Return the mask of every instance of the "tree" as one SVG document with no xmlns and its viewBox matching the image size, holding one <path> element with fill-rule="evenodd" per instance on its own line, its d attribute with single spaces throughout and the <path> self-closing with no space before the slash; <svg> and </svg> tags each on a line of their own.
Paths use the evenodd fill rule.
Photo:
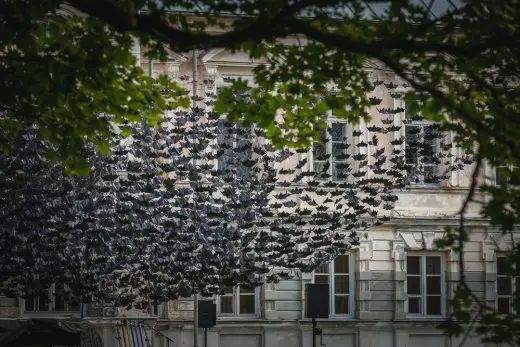
<svg viewBox="0 0 520 347">
<path fill-rule="evenodd" d="M 245 124 L 257 123 L 277 146 L 290 145 L 300 149 L 319 139 L 320 132 L 326 127 L 325 116 L 319 111 L 332 110 L 339 116 L 354 122 L 367 116 L 365 111 L 370 102 L 365 92 L 370 86 L 365 68 L 378 62 L 377 68 L 388 68 L 401 77 L 411 89 L 407 94 L 407 102 L 414 110 L 420 106 L 424 116 L 441 123 L 443 130 L 452 131 L 465 150 L 475 151 L 476 167 L 467 201 L 461 208 L 459 229 L 452 231 L 443 246 L 454 246 L 460 251 L 462 265 L 467 232 L 464 226 L 464 213 L 476 190 L 480 188 L 478 172 L 484 159 L 496 166 L 519 166 L 517 153 L 520 147 L 518 113 L 519 39 L 517 1 L 466 0 L 456 4 L 449 0 L 439 12 L 436 0 L 419 5 L 412 1 L 390 1 L 385 3 L 356 0 L 309 1 L 305 0 L 269 1 L 184 1 L 180 0 L 150 1 L 70 0 L 66 5 L 87 14 L 88 18 L 73 16 L 64 17 L 57 13 L 60 1 L 33 2 L 7 1 L 2 3 L 2 45 L 3 93 L 1 118 L 2 144 L 13 144 L 16 136 L 25 124 L 36 124 L 40 133 L 51 142 L 50 152 L 65 160 L 71 169 L 78 166 L 85 134 L 102 149 L 108 140 L 107 124 L 96 120 L 100 111 L 114 114 L 117 121 L 126 121 L 125 114 L 134 115 L 127 120 L 136 120 L 141 113 L 118 109 L 125 99 L 114 85 L 137 92 L 131 78 L 121 78 L 115 71 L 129 62 L 130 32 L 151 48 L 150 54 L 162 57 L 166 48 L 178 51 L 219 47 L 244 50 L 253 57 L 267 56 L 270 64 L 269 69 L 261 66 L 255 70 L 256 83 L 251 93 L 254 107 L 236 97 L 246 86 L 238 81 L 216 101 L 216 109 Z M 513 169 L 505 172 L 510 184 L 499 188 L 483 187 L 492 199 L 484 206 L 483 216 L 509 234 L 520 217 L 517 205 L 517 175 Z M 152 104 L 153 116 L 165 108 L 157 90 L 152 88 L 147 97 L 128 107 L 142 112 Z M 514 316 L 507 316 L 507 322 L 483 319 L 483 327 L 504 327 L 506 342 L 515 338 Z M 477 318 L 492 311 L 482 305 L 470 293 L 461 276 L 460 295 L 478 303 Z M 278 124 L 274 116 L 279 108 L 286 110 L 286 122 Z M 139 71 L 130 69 L 137 79 L 145 86 L 152 84 Z M 80 84 L 65 78 L 73 70 Z M 76 47 L 91 47 L 92 54 L 86 55 Z M 469 324 L 468 314 L 463 312 L 456 317 Z M 84 57 L 107 57 L 91 64 Z M 216 34 L 208 31 L 220 25 L 226 29 Z M 56 84 L 42 84 L 50 77 L 59 79 Z M 516 263 L 519 252 L 512 253 L 512 263 Z M 108 76 L 97 76 L 96 71 L 106 71 Z M 44 59 L 45 64 L 34 63 L 33 59 Z M 231 18 L 216 15 L 222 13 L 235 15 Z M 336 89 L 336 93 L 328 93 L 330 85 Z M 101 99 L 93 92 L 104 91 Z M 460 313 L 465 305 L 459 304 Z"/>
</svg>

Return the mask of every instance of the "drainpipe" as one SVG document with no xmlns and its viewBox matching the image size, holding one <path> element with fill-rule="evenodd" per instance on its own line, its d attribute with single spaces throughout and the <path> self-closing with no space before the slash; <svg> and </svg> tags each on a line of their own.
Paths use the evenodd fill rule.
<svg viewBox="0 0 520 347">
<path fill-rule="evenodd" d="M 197 53 L 197 49 L 193 49 L 193 72 L 192 85 L 193 89 L 192 91 L 193 103 L 193 107 L 197 107 L 197 103 L 196 99 L 198 94 L 197 91 L 198 74 Z M 198 297 L 197 293 L 194 293 L 193 303 L 194 311 L 194 322 L 193 343 L 193 347 L 198 347 Z"/>
<path fill-rule="evenodd" d="M 397 269 L 398 255 L 394 253 L 392 258 L 393 266 L 392 265 L 393 273 L 393 279 L 392 283 L 393 295 L 393 299 L 392 322 L 393 325 L 392 330 L 393 334 L 392 339 L 393 339 L 392 343 L 393 347 L 397 347 L 397 333 L 395 325 L 397 316 L 396 312 L 397 308 Z M 394 248 L 394 245 L 392 245 L 392 248 Z"/>
</svg>

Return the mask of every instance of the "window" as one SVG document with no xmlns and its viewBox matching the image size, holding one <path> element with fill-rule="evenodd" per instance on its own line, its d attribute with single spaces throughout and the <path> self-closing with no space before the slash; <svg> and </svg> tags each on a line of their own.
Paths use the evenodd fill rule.
<svg viewBox="0 0 520 347">
<path fill-rule="evenodd" d="M 513 173 L 514 172 L 515 172 L 517 168 L 513 166 L 509 165 L 504 165 L 506 166 L 499 166 L 495 168 L 495 184 L 500 186 L 505 185 L 507 185 L 510 178 Z"/>
<path fill-rule="evenodd" d="M 348 177 L 349 171 L 347 160 L 349 156 L 347 152 L 349 146 L 347 134 L 347 123 L 338 121 L 331 121 L 328 128 L 321 133 L 321 143 L 313 143 L 313 170 L 316 174 L 316 178 L 320 180 L 346 181 Z"/>
<path fill-rule="evenodd" d="M 440 141 L 442 135 L 439 130 L 438 125 L 423 118 L 420 114 L 410 115 L 408 108 L 406 108 L 404 125 L 405 133 L 405 144 L 406 166 L 409 178 L 412 183 L 437 183 L 439 176 L 439 167 L 440 161 L 439 157 L 441 144 Z"/>
<path fill-rule="evenodd" d="M 353 314 L 353 310 L 354 298 L 352 293 L 354 286 L 353 266 L 352 257 L 349 255 L 339 255 L 332 262 L 319 266 L 314 272 L 314 283 L 321 284 L 328 284 L 330 293 L 330 316 L 349 316 Z"/>
<path fill-rule="evenodd" d="M 433 316 L 440 316 L 444 313 L 443 304 L 443 298 L 444 294 L 443 285 L 444 281 L 442 268 L 443 266 L 441 256 L 431 256 L 416 255 L 407 257 L 407 283 L 406 285 L 408 297 L 408 312 L 410 315 Z"/>
<path fill-rule="evenodd" d="M 510 275 L 511 265 L 506 257 L 497 257 L 497 311 L 500 313 L 507 314 L 512 313 L 512 298 L 514 290 L 514 283 Z"/>
<path fill-rule="evenodd" d="M 252 155 L 252 145 L 251 141 L 252 137 L 252 133 L 250 128 L 244 127 L 240 124 L 227 124 L 225 119 L 219 119 L 217 124 L 218 128 L 217 145 L 217 163 L 219 172 L 223 175 L 228 175 L 233 177 L 244 178 L 248 177 L 251 173 L 251 168 L 247 165 L 247 161 L 251 159 Z"/>
<path fill-rule="evenodd" d="M 233 123 L 235 122 L 228 123 L 225 116 L 217 120 L 217 167 L 220 174 L 237 178 L 245 178 L 250 176 L 251 170 L 247 163 L 252 158 L 252 145 L 251 141 L 253 137 L 252 127 L 244 127 L 241 122 Z M 206 92 L 206 97 L 212 105 L 215 98 L 220 94 L 223 89 L 232 85 L 229 81 L 225 83 L 214 86 L 215 94 Z M 240 95 L 246 102 L 250 102 L 249 91 Z"/>
<path fill-rule="evenodd" d="M 232 292 L 220 296 L 218 305 L 219 309 L 219 314 L 222 316 L 258 316 L 259 306 L 259 294 L 260 289 L 259 287 L 252 289 L 238 286 L 233 288 Z"/>
<path fill-rule="evenodd" d="M 42 291 L 37 295 L 29 296 L 25 298 L 25 312 L 69 312 L 80 311 L 80 305 L 79 300 L 70 299 L 66 300 L 66 292 L 63 284 L 56 283 L 50 286 L 50 288 Z"/>
</svg>

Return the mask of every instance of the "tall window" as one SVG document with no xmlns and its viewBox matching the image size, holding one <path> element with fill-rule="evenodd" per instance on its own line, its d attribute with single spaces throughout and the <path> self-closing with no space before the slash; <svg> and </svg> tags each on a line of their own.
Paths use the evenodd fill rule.
<svg viewBox="0 0 520 347">
<path fill-rule="evenodd" d="M 408 175 L 412 183 L 437 183 L 438 181 L 440 160 L 438 155 L 440 151 L 440 139 L 441 135 L 437 124 L 427 120 L 419 114 L 411 114 L 408 108 L 405 109 L 405 145 L 406 163 Z"/>
<path fill-rule="evenodd" d="M 223 175 L 227 175 L 233 177 L 243 178 L 247 177 L 251 174 L 251 170 L 247 162 L 252 158 L 252 145 L 253 133 L 251 127 L 244 127 L 241 122 L 235 122 L 227 123 L 225 115 L 217 121 L 217 167 L 219 172 Z M 206 93 L 208 99 L 216 98 L 224 88 L 231 86 L 231 82 L 218 85 L 214 89 L 216 94 Z M 247 92 L 240 96 L 247 102 L 250 102 L 250 94 Z"/>
<path fill-rule="evenodd" d="M 250 128 L 242 126 L 240 123 L 236 124 L 227 124 L 225 119 L 219 119 L 217 124 L 218 128 L 218 132 L 217 143 L 218 147 L 217 152 L 217 163 L 219 172 L 222 174 L 240 178 L 244 178 L 250 176 L 251 170 L 247 162 L 252 156 L 252 132 Z"/>
<path fill-rule="evenodd" d="M 346 181 L 348 177 L 348 152 L 347 123 L 336 121 L 331 121 L 328 128 L 321 133 L 321 143 L 313 143 L 313 171 L 317 174 L 316 178 L 321 180 Z"/>
<path fill-rule="evenodd" d="M 514 282 L 510 275 L 510 263 L 506 257 L 497 257 L 497 311 L 500 313 L 508 314 L 512 312 L 512 299 Z"/>
<path fill-rule="evenodd" d="M 444 293 L 443 286 L 444 281 L 442 267 L 442 260 L 441 256 L 412 255 L 407 257 L 407 283 L 408 305 L 408 313 L 411 315 L 434 316 L 439 316 L 443 314 L 443 297 Z"/>
<path fill-rule="evenodd" d="M 64 284 L 57 283 L 50 286 L 50 288 L 39 293 L 39 295 L 25 297 L 25 312 L 69 312 L 80 311 L 80 307 L 79 300 L 73 299 L 66 300 Z"/>
<path fill-rule="evenodd" d="M 509 183 L 510 182 L 508 182 L 512 174 L 516 172 L 517 168 L 517 167 L 509 165 L 505 165 L 507 166 L 499 166 L 495 168 L 495 184 L 498 185 L 505 185 Z"/>
<path fill-rule="evenodd" d="M 219 297 L 219 314 L 222 316 L 258 316 L 259 299 L 260 289 L 258 287 L 253 289 L 237 286 L 230 292 Z"/>
<path fill-rule="evenodd" d="M 330 315 L 347 316 L 353 314 L 353 279 L 353 264 L 350 255 L 340 255 L 331 262 L 327 264 L 323 264 L 314 271 L 314 283 L 321 284 L 328 284 L 330 293 Z"/>
</svg>

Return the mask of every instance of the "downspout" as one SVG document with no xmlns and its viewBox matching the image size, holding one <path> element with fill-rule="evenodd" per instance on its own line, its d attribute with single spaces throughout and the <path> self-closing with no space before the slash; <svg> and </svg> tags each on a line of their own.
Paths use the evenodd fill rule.
<svg viewBox="0 0 520 347">
<path fill-rule="evenodd" d="M 397 308 L 397 261 L 399 260 L 395 259 L 398 257 L 394 251 L 392 258 L 392 263 L 393 279 L 392 283 L 393 297 L 392 321 L 392 335 L 393 333 L 392 340 L 392 346 L 394 347 L 398 347 L 397 344 L 397 333 L 395 325 L 397 316 L 396 312 Z M 392 243 L 392 249 L 394 249 L 394 245 Z M 391 242 L 394 243 L 395 241 Z"/>
<path fill-rule="evenodd" d="M 197 83 L 198 78 L 197 49 L 193 49 L 193 70 L 192 87 L 193 107 L 197 107 Z M 193 347 L 198 347 L 198 297 L 197 293 L 194 293 L 193 303 L 194 311 L 194 322 L 193 343 Z"/>
</svg>

